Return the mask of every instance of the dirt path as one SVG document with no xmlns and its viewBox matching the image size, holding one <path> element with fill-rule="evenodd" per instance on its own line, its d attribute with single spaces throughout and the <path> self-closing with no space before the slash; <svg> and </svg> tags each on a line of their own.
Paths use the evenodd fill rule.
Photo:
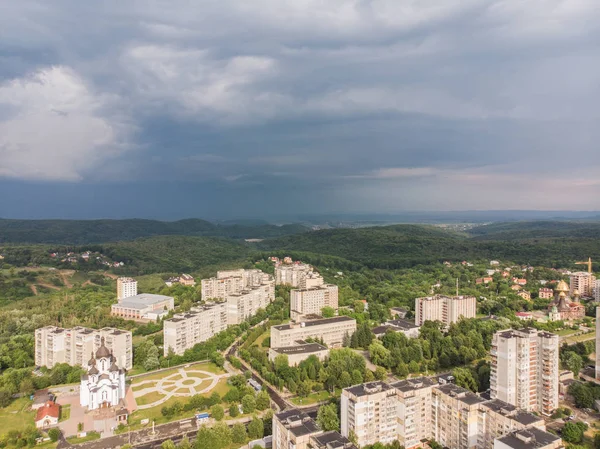
<svg viewBox="0 0 600 449">
<path fill-rule="evenodd" d="M 117 275 L 112 273 L 106 272 L 102 272 L 102 275 L 109 278 L 116 280 L 118 277 Z"/>
<path fill-rule="evenodd" d="M 55 290 L 60 290 L 61 288 L 57 286 L 50 284 L 39 282 L 36 285 L 47 288 Z"/>
<path fill-rule="evenodd" d="M 65 286 L 68 288 L 72 288 L 73 285 L 72 284 L 67 276 L 67 275 L 71 276 L 75 273 L 74 272 L 73 270 L 66 270 L 64 271 L 60 271 L 59 274 L 61 277 Z"/>
<path fill-rule="evenodd" d="M 36 296 L 38 295 L 38 291 L 36 286 L 33 284 L 31 284 L 30 287 L 34 295 Z"/>
</svg>

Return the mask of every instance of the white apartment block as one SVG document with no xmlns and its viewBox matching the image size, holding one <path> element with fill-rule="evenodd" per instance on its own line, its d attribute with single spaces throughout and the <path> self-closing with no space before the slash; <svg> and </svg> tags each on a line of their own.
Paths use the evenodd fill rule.
<svg viewBox="0 0 600 449">
<path fill-rule="evenodd" d="M 341 400 L 341 434 L 345 437 L 349 437 L 352 431 L 356 436 L 358 446 L 370 445 L 379 442 L 387 445 L 397 439 L 397 422 L 398 402 L 395 389 L 386 383 L 380 381 L 376 381 L 346 388 L 342 391 Z"/>
<path fill-rule="evenodd" d="M 458 296 L 450 297 L 442 295 L 436 295 L 428 297 L 417 298 L 415 305 L 415 325 L 422 326 L 425 321 L 439 321 L 447 325 L 457 322 L 462 318 L 474 318 L 476 315 L 477 302 L 475 296 Z"/>
<path fill-rule="evenodd" d="M 280 264 L 275 267 L 275 280 L 277 285 L 288 285 L 294 288 L 299 288 L 303 289 L 315 287 L 322 285 L 324 282 L 320 274 L 314 271 L 311 265 L 299 263 L 293 264 Z"/>
<path fill-rule="evenodd" d="M 600 302 L 600 279 L 595 280 L 594 297 L 595 301 Z"/>
<path fill-rule="evenodd" d="M 401 446 L 410 449 L 421 445 L 421 440 L 432 438 L 432 392 L 437 383 L 430 378 L 422 377 L 404 380 L 391 385 L 396 389 L 397 397 L 397 415 L 398 419 L 397 438 Z"/>
<path fill-rule="evenodd" d="M 307 315 L 321 315 L 321 310 L 325 307 L 331 307 L 337 311 L 338 307 L 338 285 L 325 284 L 321 286 L 303 289 L 292 289 L 290 292 L 290 316 L 293 321 L 298 321 Z"/>
<path fill-rule="evenodd" d="M 585 272 L 575 272 L 570 275 L 570 283 L 569 288 L 571 297 L 575 296 L 578 292 L 581 296 L 588 297 L 594 297 L 594 289 L 596 285 L 596 280 L 595 276 L 591 273 Z"/>
<path fill-rule="evenodd" d="M 455 449 L 478 449 L 478 420 L 479 408 L 486 400 L 465 389 L 453 384 L 445 384 L 433 390 L 432 399 L 432 422 L 433 438 L 443 446 Z"/>
<path fill-rule="evenodd" d="M 519 330 L 508 330 L 495 333 L 492 340 L 491 355 L 491 396 L 527 411 L 536 411 L 546 415 L 551 415 L 558 406 L 559 386 L 559 339 L 557 335 L 530 328 Z"/>
<path fill-rule="evenodd" d="M 308 449 L 311 437 L 323 434 L 323 432 L 317 425 L 313 419 L 309 417 L 306 413 L 298 409 L 289 409 L 280 413 L 273 415 L 272 429 L 273 433 L 272 438 L 273 449 Z"/>
<path fill-rule="evenodd" d="M 298 340 L 305 340 L 309 338 L 313 338 L 321 340 L 329 347 L 341 347 L 345 336 L 353 334 L 356 330 L 356 320 L 345 316 L 337 316 L 339 317 L 328 318 L 309 321 L 298 323 L 292 323 L 274 326 L 271 327 L 271 348 L 281 348 L 295 345 Z"/>
<path fill-rule="evenodd" d="M 167 356 L 171 348 L 175 354 L 182 355 L 188 349 L 199 343 L 206 341 L 218 333 L 227 329 L 228 322 L 227 315 L 227 303 L 212 303 L 207 305 L 194 307 L 187 313 L 175 314 L 173 318 L 164 321 L 164 355 Z"/>
<path fill-rule="evenodd" d="M 229 293 L 226 297 L 228 324 L 233 325 L 239 324 L 256 314 L 259 309 L 265 309 L 274 299 L 274 282 L 270 282 L 259 286 L 254 286 L 236 293 Z"/>
<path fill-rule="evenodd" d="M 137 282 L 135 279 L 126 277 L 121 277 L 117 279 L 117 298 L 120 303 L 122 299 L 137 295 L 138 293 Z"/>
<path fill-rule="evenodd" d="M 51 368 L 60 363 L 66 363 L 72 366 L 86 366 L 91 354 L 96 352 L 101 347 L 101 339 L 104 338 L 106 347 L 111 351 L 116 359 L 117 367 L 125 369 L 131 369 L 133 365 L 132 338 L 132 332 L 113 328 L 93 329 L 81 327 L 76 327 L 72 329 L 65 329 L 52 326 L 47 326 L 35 330 L 35 360 L 36 366 L 44 366 Z"/>
<path fill-rule="evenodd" d="M 267 285 L 272 286 L 273 296 L 274 300 L 274 288 L 275 282 L 273 276 L 256 269 L 248 270 L 241 269 L 237 270 L 217 271 L 217 277 L 201 280 L 201 295 L 204 300 L 211 299 L 226 299 L 229 294 L 237 294 L 244 290 Z"/>
</svg>

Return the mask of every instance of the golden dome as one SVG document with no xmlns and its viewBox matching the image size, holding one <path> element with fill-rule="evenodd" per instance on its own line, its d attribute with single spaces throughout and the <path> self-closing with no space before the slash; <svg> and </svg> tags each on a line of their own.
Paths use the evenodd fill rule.
<svg viewBox="0 0 600 449">
<path fill-rule="evenodd" d="M 573 296 L 580 296 L 580 293 L 578 289 L 574 289 L 573 294 Z"/>
<path fill-rule="evenodd" d="M 560 292 L 565 292 L 569 291 L 569 287 L 567 283 L 563 280 L 561 280 L 557 285 L 555 289 L 555 291 Z"/>
<path fill-rule="evenodd" d="M 563 291 L 561 291 L 559 295 L 560 298 L 564 298 L 566 297 L 566 293 Z"/>
</svg>

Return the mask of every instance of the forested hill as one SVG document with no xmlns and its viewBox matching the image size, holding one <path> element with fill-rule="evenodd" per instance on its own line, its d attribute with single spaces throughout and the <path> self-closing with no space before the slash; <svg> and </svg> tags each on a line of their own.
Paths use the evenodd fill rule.
<svg viewBox="0 0 600 449">
<path fill-rule="evenodd" d="M 593 238 L 600 239 L 600 222 L 585 222 L 581 223 L 577 222 L 551 221 L 526 221 L 522 222 L 496 223 L 475 227 L 468 232 L 475 240 L 507 240 L 512 241 L 517 240 L 540 239 L 571 238 Z"/>
<path fill-rule="evenodd" d="M 275 237 L 306 232 L 310 229 L 298 224 L 294 224 L 279 226 L 267 224 L 248 225 L 234 224 L 215 224 L 201 219 L 189 219 L 171 222 L 137 219 L 115 220 L 22 220 L 0 219 L 0 243 L 43 243 L 75 245 L 133 240 L 142 237 L 165 235 L 196 236 L 223 237 L 235 239 L 246 239 Z"/>
<path fill-rule="evenodd" d="M 258 244 L 258 248 L 267 251 L 309 252 L 339 257 L 371 267 L 386 268 L 402 268 L 416 265 L 447 261 L 494 259 L 510 260 L 516 263 L 542 264 L 548 266 L 567 266 L 577 260 L 600 258 L 600 239 L 581 237 L 560 237 L 566 235 L 570 235 L 568 231 L 547 235 L 536 241 L 536 232 L 532 230 L 523 234 L 528 236 L 521 239 L 486 238 L 482 237 L 470 238 L 428 226 L 406 225 L 395 226 L 355 229 L 340 229 L 320 231 L 266 240 Z M 513 235 L 518 235 L 516 226 Z"/>
</svg>

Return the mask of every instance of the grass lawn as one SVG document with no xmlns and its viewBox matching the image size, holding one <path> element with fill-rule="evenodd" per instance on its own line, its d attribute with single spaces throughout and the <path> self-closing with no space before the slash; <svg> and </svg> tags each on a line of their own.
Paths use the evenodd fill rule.
<svg viewBox="0 0 600 449">
<path fill-rule="evenodd" d="M 327 391 L 322 391 L 320 392 L 313 393 L 306 397 L 305 398 L 295 397 L 291 399 L 291 402 L 297 405 L 308 405 L 317 403 L 323 401 L 328 400 L 332 395 Z"/>
<path fill-rule="evenodd" d="M 269 329 L 258 338 L 257 339 L 253 344 L 259 346 L 260 348 L 262 344 L 265 339 L 270 337 L 270 329 Z"/>
<path fill-rule="evenodd" d="M 6 433 L 12 430 L 22 430 L 29 426 L 33 426 L 34 424 L 35 412 L 30 410 L 29 409 L 32 403 L 28 398 L 19 398 L 11 403 L 8 407 L 0 408 L 0 420 L 2 433 Z"/>
<path fill-rule="evenodd" d="M 217 386 L 207 393 L 206 393 L 202 395 L 209 397 L 212 393 L 216 392 L 222 397 L 231 389 L 230 385 L 227 384 L 227 378 L 223 378 L 218 381 Z"/>
<path fill-rule="evenodd" d="M 200 378 L 202 379 L 207 378 L 208 375 L 203 373 L 196 372 L 190 371 L 186 371 L 187 376 L 190 377 Z"/>
<path fill-rule="evenodd" d="M 138 405 L 144 405 L 148 404 L 153 403 L 165 397 L 163 394 L 156 392 L 152 392 L 140 397 L 135 398 Z"/>
<path fill-rule="evenodd" d="M 61 406 L 60 415 L 60 417 L 59 421 L 61 422 L 69 419 L 70 417 L 70 412 L 71 404 L 66 404 L 68 405 Z"/>
<path fill-rule="evenodd" d="M 133 391 L 139 391 L 143 390 L 147 388 L 150 388 L 155 386 L 155 382 L 153 381 L 147 381 L 149 382 L 145 382 L 133 385 L 131 387 Z"/>
<path fill-rule="evenodd" d="M 578 342 L 590 340 L 595 338 L 596 334 L 595 330 L 594 332 L 584 334 L 572 337 L 569 337 L 565 339 L 566 342 L 570 344 L 576 343 Z"/>
<path fill-rule="evenodd" d="M 133 385 L 142 383 L 146 381 L 155 380 L 159 380 L 167 377 L 174 374 L 178 373 L 177 369 L 170 369 L 170 370 L 154 373 L 151 372 L 146 375 L 133 379 L 132 384 Z"/>
<path fill-rule="evenodd" d="M 564 336 L 573 334 L 574 333 L 578 332 L 578 331 L 571 329 L 562 329 L 556 332 L 556 334 L 560 336 Z"/>
<path fill-rule="evenodd" d="M 145 427 L 141 425 L 141 419 L 150 419 L 148 426 L 152 425 L 153 419 L 157 425 L 169 422 L 193 417 L 195 413 L 194 411 L 182 412 L 181 414 L 167 418 L 161 414 L 161 409 L 166 406 L 167 408 L 177 402 L 183 404 L 186 402 L 186 398 L 177 397 L 173 397 L 164 403 L 158 406 L 143 410 L 135 411 L 129 418 L 130 425 L 128 426 L 130 430 L 136 430 Z"/>
<path fill-rule="evenodd" d="M 97 432 L 95 432 L 91 431 L 93 432 L 88 432 L 86 436 L 84 437 L 79 438 L 77 437 L 73 437 L 67 438 L 67 441 L 72 444 L 78 444 L 99 439 L 100 439 L 100 434 Z"/>
</svg>

